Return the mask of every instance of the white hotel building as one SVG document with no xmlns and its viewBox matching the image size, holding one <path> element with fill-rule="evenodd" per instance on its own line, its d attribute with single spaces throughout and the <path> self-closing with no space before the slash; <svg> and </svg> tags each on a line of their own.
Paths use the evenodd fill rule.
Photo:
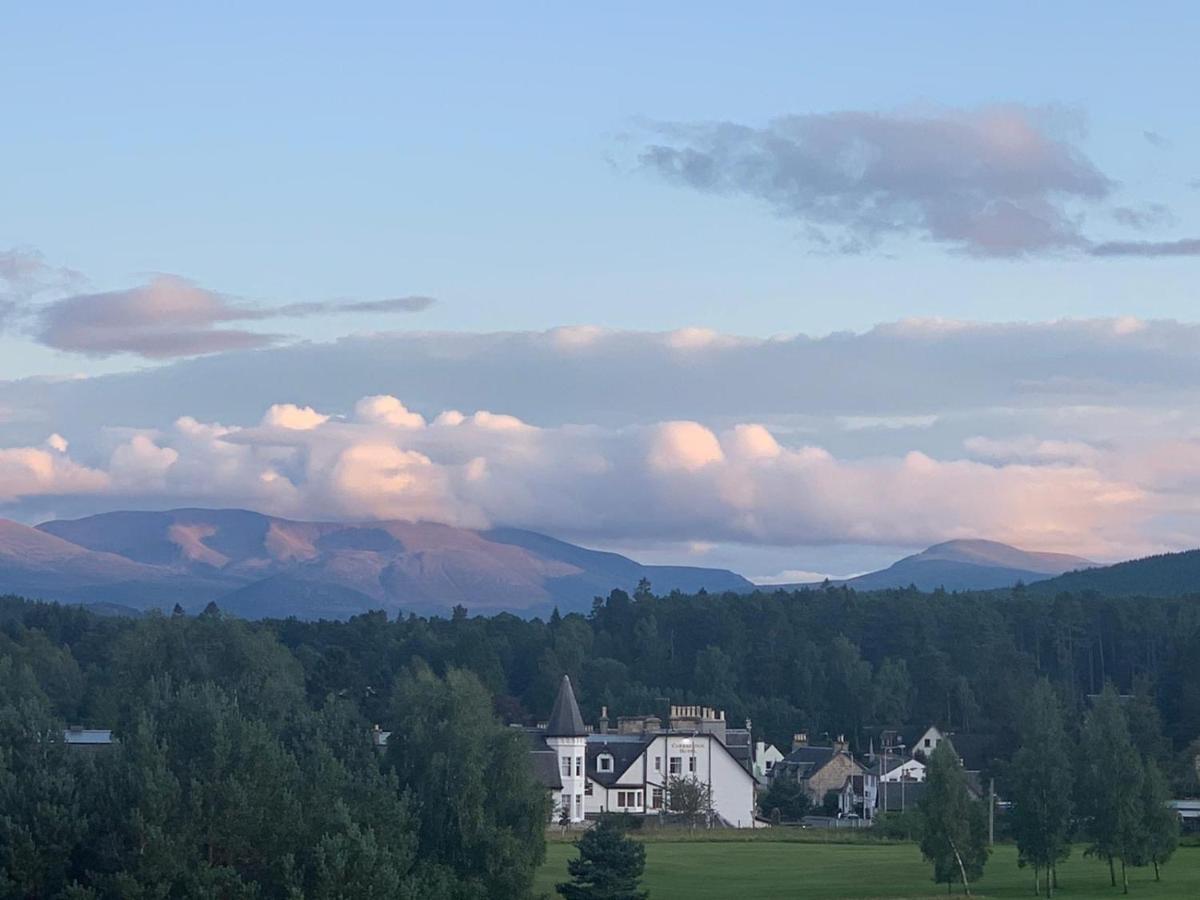
<svg viewBox="0 0 1200 900">
<path fill-rule="evenodd" d="M 571 822 L 581 822 L 587 816 L 609 811 L 658 816 L 669 806 L 668 787 L 672 778 L 694 779 L 709 787 L 713 812 L 718 822 L 730 827 L 751 828 L 755 826 L 755 780 L 752 774 L 752 746 L 748 729 L 727 729 L 723 714 L 706 707 L 672 706 L 666 728 L 657 716 L 620 719 L 616 732 L 610 732 L 606 714 L 602 715 L 597 731 L 585 726 L 569 679 L 564 675 L 550 718 L 544 727 L 529 730 L 535 770 L 551 794 L 553 804 L 552 821 L 559 821 L 565 808 Z"/>
</svg>

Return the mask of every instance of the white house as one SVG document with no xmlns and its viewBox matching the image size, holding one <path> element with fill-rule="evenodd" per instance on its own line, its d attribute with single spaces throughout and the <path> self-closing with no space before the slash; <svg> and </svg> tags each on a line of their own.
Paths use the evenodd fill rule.
<svg viewBox="0 0 1200 900">
<path fill-rule="evenodd" d="M 673 707 L 666 727 L 654 716 L 622 720 L 617 733 L 608 732 L 606 715 L 602 717 L 600 731 L 590 731 L 584 724 L 568 677 L 563 678 L 547 726 L 530 731 L 534 768 L 554 800 L 553 821 L 559 821 L 565 808 L 572 823 L 607 811 L 657 816 L 669 809 L 672 778 L 693 779 L 709 787 L 712 811 L 718 822 L 733 827 L 755 827 L 755 782 L 748 763 L 742 763 L 725 743 L 728 732 L 722 715 L 701 707 Z"/>
<path fill-rule="evenodd" d="M 913 757 L 922 757 L 927 761 L 939 744 L 948 736 L 936 726 L 932 725 L 912 744 L 911 750 Z"/>
<path fill-rule="evenodd" d="M 773 771 L 775 765 L 785 757 L 774 745 L 759 740 L 755 745 L 753 767 L 754 776 L 760 784 L 767 784 Z"/>
<path fill-rule="evenodd" d="M 893 766 L 881 775 L 879 780 L 885 783 L 910 782 L 924 782 L 926 773 L 926 764 L 917 759 L 911 758 L 900 760 L 897 765 Z"/>
</svg>

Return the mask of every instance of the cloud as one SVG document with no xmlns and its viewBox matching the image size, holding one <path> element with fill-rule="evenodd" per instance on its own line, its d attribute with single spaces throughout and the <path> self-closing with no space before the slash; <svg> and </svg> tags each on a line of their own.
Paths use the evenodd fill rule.
<svg viewBox="0 0 1200 900">
<path fill-rule="evenodd" d="M 467 525 L 515 524 L 591 544 L 685 548 L 694 542 L 781 548 L 835 543 L 896 548 L 970 535 L 1106 558 L 1200 545 L 1200 325 L 1128 318 L 1001 324 L 916 319 L 884 324 L 861 333 L 760 339 L 710 334 L 705 350 L 680 349 L 676 334 L 577 329 L 586 340 L 564 340 L 562 330 L 502 334 L 424 333 L 376 334 L 190 360 L 120 375 L 62 381 L 0 382 L 0 446 L 54 474 L 39 480 L 10 468 L 5 515 L 27 519 L 127 506 L 238 505 L 301 518 L 421 517 Z M 772 549 L 771 563 L 751 570 L 823 569 L 818 556 L 791 562 Z M 852 571 L 861 564 L 845 558 L 824 571 Z"/>
<path fill-rule="evenodd" d="M 707 193 L 756 198 L 782 217 L 803 221 L 809 243 L 822 252 L 858 254 L 893 238 L 916 238 L 976 257 L 1019 257 L 1054 252 L 1083 252 L 1098 256 L 1194 255 L 1199 242 L 1193 239 L 1159 242 L 1096 241 L 1083 231 L 1085 210 L 1108 203 L 1118 186 L 1083 152 L 1080 117 L 1062 109 L 1003 105 L 969 110 L 899 113 L 849 111 L 783 116 L 760 128 L 732 122 L 687 123 L 651 122 L 638 161 L 640 168 L 674 183 Z M 1160 203 L 1117 206 L 1108 211 L 1120 225 L 1141 230 L 1174 221 L 1170 210 Z M 1146 130 L 1145 140 L 1158 147 L 1168 144 L 1163 136 Z"/>
<path fill-rule="evenodd" d="M 405 428 L 420 428 L 426 424 L 422 415 L 409 411 L 397 398 L 387 395 L 376 395 L 362 398 L 355 406 L 356 417 L 361 421 Z"/>
<path fill-rule="evenodd" d="M 651 126 L 652 138 L 639 155 L 642 167 L 675 183 L 710 193 L 754 196 L 781 215 L 802 220 L 819 230 L 835 229 L 842 247 L 874 246 L 888 236 L 914 236 L 979 256 L 1014 256 L 1086 245 L 1070 203 L 1104 200 L 1115 187 L 1075 143 L 1080 131 L 1060 111 L 996 105 L 978 110 L 918 114 L 846 112 L 785 116 L 759 128 L 728 122 L 700 124 L 659 123 Z"/>
<path fill-rule="evenodd" d="M 1193 238 L 1168 241 L 1112 241 L 1095 244 L 1089 251 L 1093 256 L 1108 257 L 1130 256 L 1141 257 L 1161 257 L 1200 256 L 1200 239 Z"/>
<path fill-rule="evenodd" d="M 189 504 L 249 506 L 277 514 L 310 518 L 401 518 L 475 527 L 509 524 L 597 542 L 612 539 L 781 545 L 835 543 L 924 544 L 955 537 L 984 535 L 1022 545 L 1103 554 L 1137 539 L 1135 530 L 1161 508 L 1152 487 L 1142 486 L 1102 455 L 1083 462 L 1055 455 L 1042 462 L 988 462 L 909 451 L 892 456 L 843 458 L 813 444 L 785 445 L 762 423 L 744 422 L 718 433 L 696 421 L 676 420 L 629 428 L 538 427 L 498 414 L 468 416 L 454 424 L 393 425 L 280 404 L 272 407 L 259 426 L 234 427 L 182 417 L 167 429 L 122 436 L 101 465 L 87 466 L 56 450 L 31 446 L 0 451 L 0 497 L 9 502 L 22 497 L 93 494 L 110 507 L 149 499 L 155 505 Z M 378 395 L 365 400 L 367 408 L 386 406 Z M 511 420 L 521 427 L 495 428 L 495 420 Z"/>
<path fill-rule="evenodd" d="M 45 447 L 12 447 L 0 449 L 0 505 L 31 497 L 62 496 L 99 493 L 109 486 L 109 477 L 106 473 L 78 464 L 70 459 L 57 446 L 53 435 Z"/>
<path fill-rule="evenodd" d="M 327 301 L 288 304 L 283 306 L 257 310 L 254 318 L 293 317 L 342 313 L 383 313 L 418 312 L 427 309 L 437 302 L 433 297 L 415 295 L 370 301 L 335 302 Z"/>
<path fill-rule="evenodd" d="M 51 348 L 98 357 L 126 353 L 156 360 L 266 347 L 284 342 L 285 335 L 240 327 L 230 327 L 229 323 L 347 314 L 383 314 L 420 312 L 436 302 L 427 296 L 408 296 L 366 301 L 318 301 L 269 306 L 247 304 L 174 275 L 159 274 L 141 285 L 127 289 L 94 293 L 75 293 L 83 283 L 82 276 L 72 270 L 52 267 L 35 250 L 0 251 L 0 327 L 18 320 L 35 339 Z M 46 302 L 43 295 L 68 294 Z"/>
<path fill-rule="evenodd" d="M 1158 148 L 1163 148 L 1169 146 L 1170 142 L 1164 135 L 1152 130 L 1144 130 L 1142 133 L 1144 139 L 1150 144 Z"/>
<path fill-rule="evenodd" d="M 292 404 L 275 404 L 268 409 L 262 420 L 263 426 L 301 431 L 314 429 L 328 420 L 328 416 L 319 413 L 310 407 L 302 407 Z"/>
<path fill-rule="evenodd" d="M 1114 207 L 1111 212 L 1114 220 L 1127 227 L 1142 230 L 1174 222 L 1174 216 L 1168 207 L 1159 203 L 1149 203 L 1138 207 Z"/>
<path fill-rule="evenodd" d="M 72 269 L 50 265 L 38 251 L 27 248 L 17 248 L 0 251 L 0 330 L 20 311 L 20 305 L 34 297 L 47 292 L 76 289 L 84 283 L 83 276 Z"/>
</svg>

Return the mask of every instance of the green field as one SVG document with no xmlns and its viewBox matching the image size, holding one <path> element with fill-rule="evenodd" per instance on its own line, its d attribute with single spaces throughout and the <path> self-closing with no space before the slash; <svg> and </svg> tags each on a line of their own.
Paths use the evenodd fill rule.
<svg viewBox="0 0 1200 900">
<path fill-rule="evenodd" d="M 769 840 L 655 840 L 647 841 L 647 862 L 644 883 L 652 900 L 766 900 L 788 898 L 936 898 L 945 897 L 945 886 L 935 886 L 917 848 L 912 844 L 828 843 Z M 1182 847 L 1163 871 L 1163 882 L 1154 883 L 1152 869 L 1130 869 L 1130 896 L 1200 899 L 1200 848 Z M 1014 846 L 997 846 L 982 880 L 971 889 L 975 897 L 1032 897 L 1032 872 L 1017 866 Z M 1121 889 L 1110 887 L 1107 866 L 1081 854 L 1079 847 L 1060 869 L 1058 897 L 1122 897 Z M 557 896 L 553 886 L 566 878 L 566 860 L 576 853 L 571 843 L 551 842 L 547 849 L 547 858 L 535 885 L 535 895 Z"/>
</svg>

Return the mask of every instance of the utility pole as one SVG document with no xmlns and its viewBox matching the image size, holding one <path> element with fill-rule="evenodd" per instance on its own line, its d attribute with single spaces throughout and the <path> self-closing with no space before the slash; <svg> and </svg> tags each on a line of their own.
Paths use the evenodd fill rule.
<svg viewBox="0 0 1200 900">
<path fill-rule="evenodd" d="M 990 847 L 994 846 L 994 829 L 995 807 L 995 792 L 994 777 L 989 780 L 989 804 L 988 817 L 989 837 L 988 842 Z"/>
</svg>

